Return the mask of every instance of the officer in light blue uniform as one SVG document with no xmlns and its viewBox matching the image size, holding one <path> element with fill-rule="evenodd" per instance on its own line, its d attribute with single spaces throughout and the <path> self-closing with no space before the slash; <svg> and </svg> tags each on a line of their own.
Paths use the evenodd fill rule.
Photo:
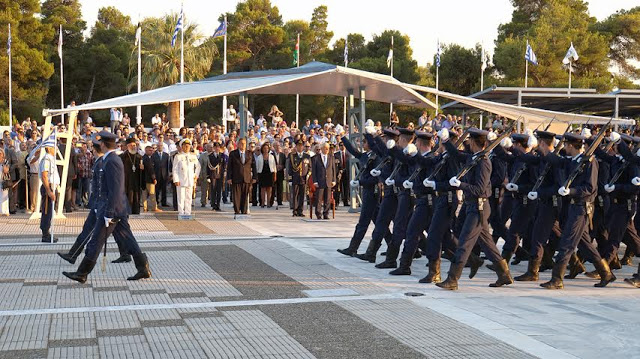
<svg viewBox="0 0 640 359">
<path fill-rule="evenodd" d="M 115 154 L 116 136 L 104 130 L 97 134 L 100 138 L 102 149 L 104 153 L 101 166 L 98 170 L 97 186 L 96 191 L 97 195 L 95 207 L 96 220 L 91 239 L 87 245 L 84 257 L 76 272 L 63 272 L 64 275 L 71 279 L 82 283 L 86 282 L 87 276 L 94 268 L 101 251 L 106 244 L 107 239 L 114 230 L 122 239 L 127 252 L 132 255 L 138 272 L 127 280 L 135 280 L 151 277 L 147 256 L 141 250 L 132 234 L 128 221 L 129 208 L 124 189 L 124 170 L 122 160 Z"/>
</svg>

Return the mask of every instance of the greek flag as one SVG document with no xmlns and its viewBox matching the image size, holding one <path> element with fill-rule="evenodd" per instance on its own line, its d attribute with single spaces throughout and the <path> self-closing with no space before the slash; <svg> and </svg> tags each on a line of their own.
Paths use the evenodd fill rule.
<svg viewBox="0 0 640 359">
<path fill-rule="evenodd" d="M 346 68 L 348 64 L 348 44 L 345 39 L 344 56 L 344 62 Z"/>
<path fill-rule="evenodd" d="M 482 45 L 481 52 L 481 62 L 482 60 L 481 67 L 481 71 L 483 72 L 486 70 L 487 66 L 486 55 L 484 49 L 484 48 Z"/>
<path fill-rule="evenodd" d="M 537 58 L 532 48 L 528 42 L 527 40 L 527 45 L 525 55 L 525 60 L 526 60 L 535 65 L 538 65 Z"/>
<path fill-rule="evenodd" d="M 7 44 L 7 55 L 10 55 L 11 53 L 11 45 L 12 41 L 11 34 L 11 29 L 9 25 L 9 30 Z"/>
<path fill-rule="evenodd" d="M 56 131 L 54 130 L 48 138 L 44 140 L 41 144 L 41 147 L 55 147 L 56 143 Z"/>
<path fill-rule="evenodd" d="M 171 46 L 174 47 L 179 31 L 183 29 L 183 10 L 181 7 L 181 11 L 179 15 L 178 19 L 173 35 L 171 43 Z"/>
<path fill-rule="evenodd" d="M 565 64 L 569 64 L 571 60 L 576 61 L 580 58 L 579 57 L 576 50 L 575 49 L 572 42 L 571 43 L 570 47 L 568 50 L 562 62 Z"/>
<path fill-rule="evenodd" d="M 135 45 L 133 46 L 138 46 L 141 42 L 141 23 L 139 22 L 136 30 L 135 39 Z"/>
<path fill-rule="evenodd" d="M 60 25 L 59 39 L 58 42 L 58 54 L 60 59 L 62 59 L 63 53 L 62 54 L 63 38 L 62 29 L 62 25 Z"/>
<path fill-rule="evenodd" d="M 436 65 L 439 69 L 440 65 L 440 60 L 441 50 L 439 42 L 439 40 L 438 39 L 437 47 L 436 58 L 435 63 L 436 61 Z"/>
<path fill-rule="evenodd" d="M 225 36 L 227 32 L 227 25 L 226 21 L 223 21 L 215 31 L 213 35 L 213 38 L 222 37 L 220 36 Z"/>
</svg>

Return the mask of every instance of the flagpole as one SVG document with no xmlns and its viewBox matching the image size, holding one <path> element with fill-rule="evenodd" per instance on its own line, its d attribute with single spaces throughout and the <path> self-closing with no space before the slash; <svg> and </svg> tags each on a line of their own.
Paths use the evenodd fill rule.
<svg viewBox="0 0 640 359">
<path fill-rule="evenodd" d="M 296 94 L 296 128 L 300 129 L 299 128 L 299 98 L 300 98 L 299 94 Z M 301 53 L 300 48 L 300 35 L 298 32 L 297 37 L 298 51 L 297 64 L 298 69 L 300 66 L 300 57 Z"/>
<path fill-rule="evenodd" d="M 439 54 L 440 48 L 439 44 L 439 40 L 438 38 L 437 45 L 438 57 L 436 65 L 436 90 L 439 91 L 439 61 L 440 63 Z M 437 91 L 436 93 L 435 99 L 436 103 L 435 114 L 437 117 L 439 110 L 439 97 Z"/>
<path fill-rule="evenodd" d="M 8 48 L 8 55 L 9 75 L 8 73 L 9 79 L 8 77 L 9 83 L 9 126 L 12 127 L 12 63 L 11 61 L 12 57 L 10 45 L 11 37 L 11 26 L 9 22 L 8 27 L 8 33 L 9 38 L 8 43 L 9 43 Z"/>
<path fill-rule="evenodd" d="M 346 126 L 347 114 L 347 96 L 343 97 L 343 126 Z M 344 60 L 345 68 L 348 67 L 348 60 L 347 56 L 344 56 Z M 345 40 L 345 55 L 346 55 L 348 43 L 346 38 Z"/>
<path fill-rule="evenodd" d="M 225 14 L 224 19 L 225 32 L 224 37 L 223 66 L 223 74 L 227 74 L 227 21 L 227 17 Z M 227 131 L 227 120 L 225 116 L 226 115 L 227 103 L 227 96 L 223 96 L 222 105 L 222 120 L 225 134 Z"/>
<path fill-rule="evenodd" d="M 61 43 L 59 45 L 60 50 L 59 54 L 60 60 L 60 76 L 61 86 L 60 90 L 61 100 L 61 109 L 65 108 L 64 107 L 64 85 L 63 64 L 62 47 Z M 60 23 L 59 30 L 60 30 L 59 39 L 60 42 L 62 41 L 62 26 Z M 65 115 L 61 115 L 63 120 Z"/>
<path fill-rule="evenodd" d="M 142 92 L 141 91 L 141 27 L 140 20 L 138 24 L 138 25 L 140 29 L 140 34 L 138 40 L 138 69 L 137 67 L 138 73 L 138 77 L 137 81 L 138 93 Z M 137 110 L 136 120 L 138 125 L 142 122 L 141 105 L 138 105 L 136 110 Z"/>
<path fill-rule="evenodd" d="M 481 52 L 481 57 L 482 55 L 481 62 L 481 66 L 480 91 L 481 92 L 483 91 L 484 87 L 483 83 L 484 83 L 483 78 L 484 70 L 485 62 L 484 64 L 485 58 L 484 49 L 482 45 Z M 484 113 L 480 112 L 479 124 L 479 128 L 482 129 L 483 118 L 483 114 Z"/>
<path fill-rule="evenodd" d="M 184 83 L 184 32 L 185 24 L 184 17 L 185 19 L 184 13 L 183 6 L 181 12 L 182 19 L 181 20 L 181 60 L 180 79 L 180 83 Z M 180 127 L 184 127 L 184 100 L 180 100 Z"/>
<path fill-rule="evenodd" d="M 528 86 L 528 62 L 530 62 L 526 59 L 526 55 L 525 58 L 525 78 L 524 87 L 527 88 Z M 527 39 L 527 46 L 525 52 L 527 52 L 529 47 L 529 44 Z"/>
<path fill-rule="evenodd" d="M 572 59 L 569 59 L 569 82 L 568 89 L 568 93 L 569 95 L 571 91 L 572 79 Z"/>
<path fill-rule="evenodd" d="M 393 51 L 394 43 L 394 38 L 392 35 L 391 40 L 391 51 L 392 49 L 391 56 L 390 71 L 390 75 L 393 79 L 394 59 L 394 55 Z M 390 119 L 393 113 L 393 104 L 391 101 L 390 106 Z"/>
</svg>

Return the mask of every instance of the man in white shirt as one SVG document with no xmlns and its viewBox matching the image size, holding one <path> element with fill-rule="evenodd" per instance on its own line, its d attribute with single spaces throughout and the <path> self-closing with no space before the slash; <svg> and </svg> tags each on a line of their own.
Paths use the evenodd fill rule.
<svg viewBox="0 0 640 359">
<path fill-rule="evenodd" d="M 118 110 L 117 108 L 112 108 L 110 111 L 110 125 L 111 133 L 115 133 L 119 125 L 122 120 L 122 109 Z"/>
<path fill-rule="evenodd" d="M 156 113 L 154 117 L 153 117 L 151 121 L 153 127 L 154 126 L 160 126 L 162 122 L 162 120 L 158 113 Z"/>
<path fill-rule="evenodd" d="M 193 191 L 198 179 L 201 169 L 198 159 L 191 151 L 191 142 L 188 138 L 181 141 L 182 152 L 176 155 L 173 162 L 173 180 L 176 187 L 178 206 L 178 215 L 191 215 L 191 210 L 193 195 Z"/>
<path fill-rule="evenodd" d="M 60 179 L 55 161 L 55 140 L 46 140 L 42 146 L 46 153 L 39 164 L 39 174 L 42 184 L 40 188 L 41 198 L 41 214 L 40 227 L 42 231 L 42 242 L 50 243 L 54 243 L 59 240 L 53 237 L 50 232 L 51 223 L 54 211 L 54 205 L 56 198 L 56 189 L 60 184 Z"/>
</svg>

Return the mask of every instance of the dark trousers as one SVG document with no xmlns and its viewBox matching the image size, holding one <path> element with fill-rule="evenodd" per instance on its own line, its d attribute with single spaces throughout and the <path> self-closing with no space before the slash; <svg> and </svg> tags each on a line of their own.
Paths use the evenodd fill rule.
<svg viewBox="0 0 640 359">
<path fill-rule="evenodd" d="M 393 221 L 394 223 L 392 235 L 392 241 L 391 245 L 397 248 L 401 247 L 402 241 L 406 238 L 407 230 L 407 225 L 412 213 L 413 207 L 412 198 L 409 191 L 399 191 L 401 192 L 397 195 L 398 203 L 395 215 Z M 389 258 L 394 260 L 397 258 Z"/>
<path fill-rule="evenodd" d="M 375 220 L 374 229 L 372 235 L 372 240 L 378 247 L 382 242 L 383 238 L 388 237 L 390 223 L 393 219 L 397 209 L 398 203 L 398 199 L 393 190 L 385 191 L 383 199 L 379 207 L 378 214 Z"/>
<path fill-rule="evenodd" d="M 120 241 L 123 251 L 134 256 L 141 254 L 141 250 L 131 231 L 130 226 L 128 222 L 128 218 L 123 218 L 115 223 L 110 223 L 108 227 L 105 225 L 103 213 L 98 213 L 96 217 L 97 217 L 90 239 L 87 244 L 85 254 L 85 258 L 95 262 L 99 257 L 100 253 L 106 244 L 108 237 L 112 234 Z"/>
<path fill-rule="evenodd" d="M 440 259 L 442 251 L 443 245 L 454 251 L 458 245 L 456 238 L 452 235 L 451 231 L 453 223 L 453 218 L 455 218 L 455 212 L 458 206 L 457 197 L 452 191 L 437 197 L 431 224 L 427 231 L 427 251 L 426 255 L 430 262 Z"/>
<path fill-rule="evenodd" d="M 419 243 L 421 234 L 428 228 L 429 222 L 427 219 L 432 219 L 434 208 L 433 198 L 436 196 L 431 194 L 431 198 L 421 198 L 417 199 L 416 204 L 410 219 L 409 219 L 406 232 L 406 237 L 402 254 L 401 262 L 409 262 L 403 264 L 411 264 Z"/>
<path fill-rule="evenodd" d="M 22 180 L 21 180 L 16 187 L 18 192 L 18 205 L 21 209 L 26 208 L 26 195 L 27 197 L 26 190 L 26 186 L 28 179 L 26 178 Z"/>
<path fill-rule="evenodd" d="M 501 237 L 506 239 L 506 230 L 505 223 L 507 222 L 502 220 L 501 211 L 502 202 L 503 198 L 503 190 L 498 187 L 492 189 L 492 196 L 488 199 L 491 209 L 491 214 L 489 218 L 489 223 L 493 231 L 492 235 L 496 240 Z"/>
<path fill-rule="evenodd" d="M 539 199 L 538 202 L 535 218 L 533 226 L 532 237 L 530 248 L 530 260 L 540 262 L 543 258 L 545 245 L 550 241 L 551 236 L 560 237 L 561 233 L 558 222 L 558 218 L 560 210 L 558 206 L 553 206 L 553 199 Z M 557 204 L 560 205 L 562 201 L 558 200 Z"/>
<path fill-rule="evenodd" d="M 132 190 L 128 190 L 127 193 L 127 198 L 131 209 L 131 213 L 134 214 L 140 214 L 140 194 L 141 190 L 139 189 L 134 189 Z"/>
<path fill-rule="evenodd" d="M 502 257 L 489 233 L 488 219 L 490 215 L 490 205 L 485 202 L 482 211 L 477 203 L 465 202 L 465 215 L 460 232 L 459 240 L 459 244 L 454 257 L 454 263 L 466 263 L 468 258 L 477 242 L 479 241 L 480 246 L 488 259 L 495 263 L 501 261 Z"/>
<path fill-rule="evenodd" d="M 70 182 L 68 182 L 68 185 L 65 192 L 64 205 L 64 211 L 67 212 L 72 212 L 73 210 L 72 195 L 72 191 L 74 191 L 74 190 Z"/>
<path fill-rule="evenodd" d="M 349 245 L 349 249 L 353 251 L 357 251 L 365 235 L 369 225 L 374 218 L 375 213 L 378 208 L 378 200 L 375 194 L 374 187 L 363 187 L 361 194 L 362 204 L 359 218 Z"/>
<path fill-rule="evenodd" d="M 40 229 L 41 229 L 43 238 L 50 236 L 50 229 L 54 211 L 54 201 L 51 200 L 47 194 L 45 187 L 42 184 L 40 188 L 41 200 L 41 205 L 40 212 L 41 210 Z"/>
<path fill-rule="evenodd" d="M 87 243 L 91 238 L 97 220 L 96 213 L 92 208 L 89 213 L 84 223 L 83 228 L 81 232 L 77 237 L 69 252 L 74 258 L 79 256 L 82 252 L 85 247 Z M 113 233 L 114 239 L 117 243 L 120 255 L 123 256 L 128 254 L 128 249 L 125 247 L 121 232 L 117 231 L 117 227 Z M 128 220 L 127 223 L 128 226 Z"/>
<path fill-rule="evenodd" d="M 177 190 L 174 182 L 171 183 L 172 191 L 172 204 L 174 211 L 177 211 L 178 209 L 178 205 Z M 157 194 L 157 189 L 156 192 Z"/>
<path fill-rule="evenodd" d="M 210 193 L 211 205 L 212 209 L 220 209 L 220 203 L 222 192 L 222 190 L 224 185 L 224 181 L 223 177 L 218 179 L 212 179 L 210 184 L 211 188 L 211 195 Z"/>
<path fill-rule="evenodd" d="M 88 200 L 90 189 L 90 185 L 91 179 L 88 177 L 78 177 L 78 187 L 76 197 L 76 203 L 79 207 L 80 205 L 85 206 L 88 204 Z"/>
<path fill-rule="evenodd" d="M 621 242 L 626 232 L 631 245 L 636 247 L 637 249 L 640 244 L 640 239 L 636 230 L 631 221 L 632 216 L 634 213 L 635 203 L 632 202 L 628 203 L 627 200 L 622 200 L 618 201 L 612 201 L 610 208 L 610 215 L 608 219 L 608 240 L 604 250 L 600 250 L 604 259 L 605 259 L 609 262 L 616 256 Z M 631 205 L 631 211 L 629 208 Z"/>
<path fill-rule="evenodd" d="M 284 183 L 285 185 L 284 178 L 284 171 L 278 171 L 276 174 L 276 180 L 273 187 L 272 198 L 269 204 L 272 205 L 275 198 L 275 201 L 276 199 L 278 205 L 282 205 L 283 203 L 283 199 Z"/>
<path fill-rule="evenodd" d="M 248 214 L 248 197 L 250 190 L 251 184 L 245 183 L 233 183 L 232 186 L 233 197 L 234 213 L 237 214 Z"/>
<path fill-rule="evenodd" d="M 349 176 L 347 172 L 347 170 L 345 170 L 339 182 L 340 190 L 340 194 L 344 206 L 349 206 L 350 194 L 350 185 Z M 339 200 L 336 200 L 336 206 L 339 202 Z"/>
<path fill-rule="evenodd" d="M 292 193 L 293 197 L 293 214 L 302 215 L 304 210 L 304 203 L 306 187 L 304 184 L 294 184 Z"/>
<path fill-rule="evenodd" d="M 263 205 L 262 200 L 262 198 L 259 198 L 259 190 L 258 185 L 257 183 L 253 185 L 250 190 L 251 196 L 251 202 L 253 206 L 257 206 L 258 204 Z"/>
<path fill-rule="evenodd" d="M 517 196 L 515 199 L 516 203 L 515 203 L 511 217 L 511 223 L 504 239 L 505 243 L 503 247 L 503 251 L 513 253 L 519 247 L 520 240 L 523 236 L 528 234 L 529 225 L 535 213 L 535 202 L 530 200 L 526 197 Z M 524 203 L 525 199 L 527 203 Z"/>
<path fill-rule="evenodd" d="M 314 205 L 316 217 L 317 219 L 328 218 L 330 206 L 331 188 L 317 188 L 314 197 Z"/>
<path fill-rule="evenodd" d="M 158 177 L 157 179 L 157 183 L 155 189 L 156 201 L 157 205 L 167 206 L 167 179 Z"/>
<path fill-rule="evenodd" d="M 577 248 L 579 243 L 582 243 L 581 249 L 585 249 L 584 255 L 590 254 L 593 262 L 601 258 L 595 247 L 590 241 L 590 237 L 588 233 L 588 217 L 585 205 L 568 204 L 567 212 L 563 227 L 562 235 L 557 248 L 557 253 L 555 259 L 555 263 L 565 266 L 569 263 L 570 258 Z"/>
</svg>

